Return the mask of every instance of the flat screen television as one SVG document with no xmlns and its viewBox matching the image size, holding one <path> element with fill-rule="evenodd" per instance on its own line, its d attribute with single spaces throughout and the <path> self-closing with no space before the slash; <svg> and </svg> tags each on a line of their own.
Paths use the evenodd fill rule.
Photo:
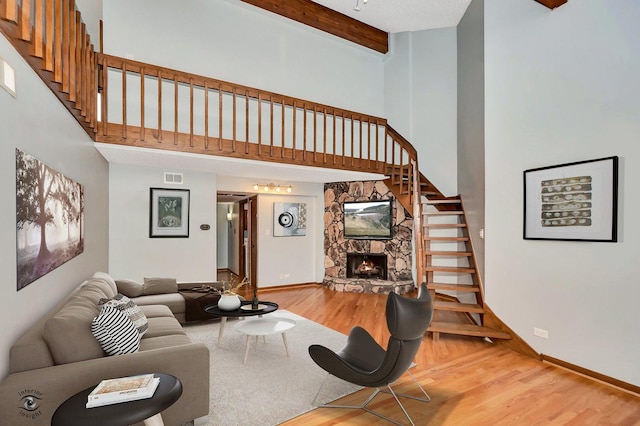
<svg viewBox="0 0 640 426">
<path fill-rule="evenodd" d="M 344 216 L 344 237 L 354 239 L 392 239 L 393 212 L 392 205 L 392 200 L 379 200 L 375 201 L 355 202 L 343 202 Z"/>
</svg>

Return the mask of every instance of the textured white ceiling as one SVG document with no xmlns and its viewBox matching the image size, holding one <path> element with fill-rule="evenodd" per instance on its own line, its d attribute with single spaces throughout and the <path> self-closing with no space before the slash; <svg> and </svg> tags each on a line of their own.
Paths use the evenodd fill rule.
<svg viewBox="0 0 640 426">
<path fill-rule="evenodd" d="M 410 31 L 417 31 L 429 29 L 457 26 L 465 11 L 472 0 L 368 0 L 366 4 L 361 0 L 312 0 L 317 3 L 372 26 L 391 33 Z M 358 7 L 361 11 L 354 11 L 355 2 L 358 1 Z"/>
</svg>

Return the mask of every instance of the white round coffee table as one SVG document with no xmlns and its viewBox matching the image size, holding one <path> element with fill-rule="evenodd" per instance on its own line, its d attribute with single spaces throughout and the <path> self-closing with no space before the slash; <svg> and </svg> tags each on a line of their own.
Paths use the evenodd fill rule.
<svg viewBox="0 0 640 426">
<path fill-rule="evenodd" d="M 261 318 L 250 320 L 241 321 L 234 326 L 237 331 L 246 335 L 246 344 L 243 364 L 246 364 L 247 359 L 250 346 L 250 337 L 254 336 L 256 339 L 256 345 L 259 336 L 266 336 L 281 333 L 285 349 L 286 355 L 289 356 L 288 347 L 286 337 L 286 331 L 296 326 L 296 321 L 288 318 L 272 317 L 268 318 Z"/>
</svg>

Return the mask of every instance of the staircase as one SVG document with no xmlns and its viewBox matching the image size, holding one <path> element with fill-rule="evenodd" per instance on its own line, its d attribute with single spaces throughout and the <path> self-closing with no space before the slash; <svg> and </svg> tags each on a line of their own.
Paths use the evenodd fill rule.
<svg viewBox="0 0 640 426">
<path fill-rule="evenodd" d="M 485 310 L 483 299 L 484 293 L 474 254 L 462 201 L 459 196 L 453 197 L 445 197 L 427 178 L 420 174 L 419 181 L 423 233 L 424 275 L 429 290 L 434 300 L 434 318 L 428 330 L 433 333 L 434 340 L 439 339 L 440 333 L 499 339 L 511 339 L 511 335 L 503 331 L 483 325 Z M 407 202 L 408 194 L 400 193 L 401 182 L 410 180 L 409 175 L 399 176 L 397 170 L 387 170 L 392 176 L 385 182 L 394 192 L 398 191 L 398 199 Z"/>
</svg>

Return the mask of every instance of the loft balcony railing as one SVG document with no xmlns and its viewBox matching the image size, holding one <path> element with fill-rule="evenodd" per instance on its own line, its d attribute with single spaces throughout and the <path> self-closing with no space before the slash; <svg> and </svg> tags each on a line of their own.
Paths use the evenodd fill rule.
<svg viewBox="0 0 640 426">
<path fill-rule="evenodd" d="M 290 164 L 377 173 L 388 176 L 390 185 L 405 207 L 413 210 L 418 277 L 424 277 L 420 194 L 417 152 L 410 143 L 390 127 L 385 119 L 210 78 L 95 52 L 74 0 L 0 0 L 0 29 L 91 137 L 96 142 Z"/>
<path fill-rule="evenodd" d="M 97 128 L 96 141 L 266 161 L 361 171 L 385 174 L 389 166 L 406 167 L 416 156 L 414 148 L 395 133 L 387 131 L 388 127 L 385 119 L 201 76 L 98 53 L 102 116 Z"/>
</svg>

